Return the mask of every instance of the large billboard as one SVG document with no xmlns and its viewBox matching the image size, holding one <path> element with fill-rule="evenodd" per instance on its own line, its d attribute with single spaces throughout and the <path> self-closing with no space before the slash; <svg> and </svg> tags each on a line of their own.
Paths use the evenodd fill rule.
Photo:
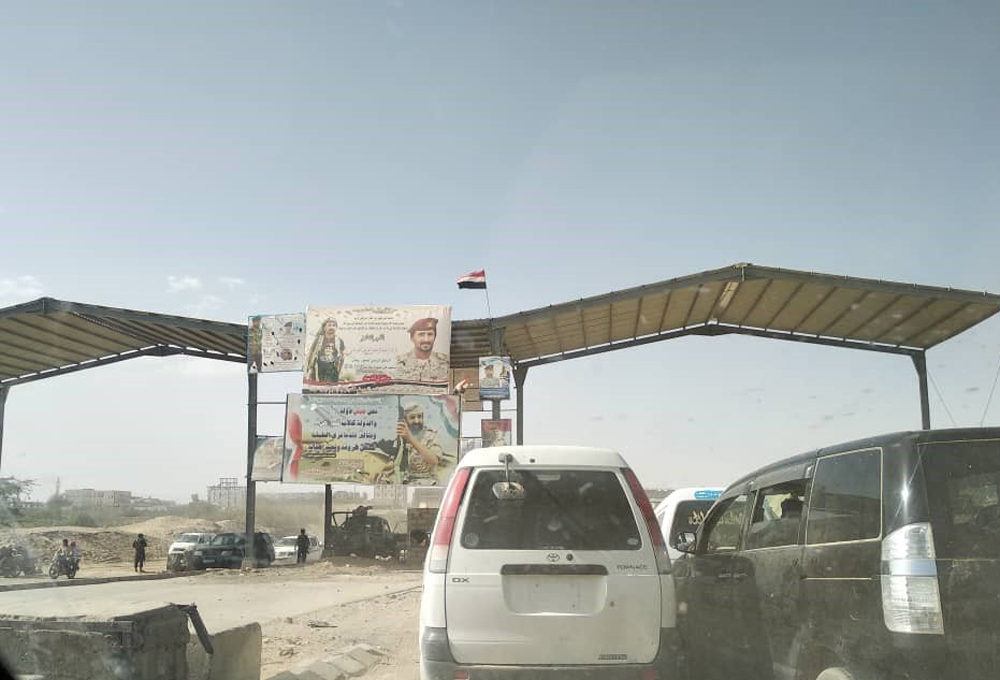
<svg viewBox="0 0 1000 680">
<path fill-rule="evenodd" d="M 445 485 L 458 460 L 459 424 L 459 398 L 455 395 L 341 395 L 289 394 L 286 407 L 286 428 L 282 480 L 287 483 L 324 483 L 343 482 L 369 484 L 405 484 L 417 486 Z"/>
<path fill-rule="evenodd" d="M 254 455 L 251 479 L 256 482 L 275 481 L 280 481 L 281 477 L 283 457 L 283 436 L 258 436 Z"/>
<path fill-rule="evenodd" d="M 298 313 L 266 316 L 249 316 L 247 343 L 247 356 L 248 372 L 255 373 L 301 371 L 303 366 L 305 335 L 305 314 Z"/>
<path fill-rule="evenodd" d="M 491 356 L 479 357 L 479 395 L 482 400 L 506 400 L 510 398 L 510 386 L 512 371 L 512 362 L 509 357 Z"/>
<path fill-rule="evenodd" d="M 451 308 L 447 306 L 416 305 L 388 307 L 309 307 L 306 316 L 306 350 L 302 391 L 310 393 L 444 394 L 448 390 L 451 334 Z"/>
<path fill-rule="evenodd" d="M 509 446 L 512 444 L 511 427 L 511 419 L 497 419 L 495 420 L 481 420 L 482 447 L 486 448 L 498 446 Z"/>
</svg>

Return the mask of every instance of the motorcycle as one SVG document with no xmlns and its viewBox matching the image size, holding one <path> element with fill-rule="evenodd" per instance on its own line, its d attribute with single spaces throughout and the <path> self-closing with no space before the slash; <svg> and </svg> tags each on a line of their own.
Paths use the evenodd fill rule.
<svg viewBox="0 0 1000 680">
<path fill-rule="evenodd" d="M 56 553 L 53 557 L 49 569 L 49 575 L 53 580 L 64 574 L 70 579 L 74 578 L 79 568 L 78 562 L 70 557 Z"/>
</svg>

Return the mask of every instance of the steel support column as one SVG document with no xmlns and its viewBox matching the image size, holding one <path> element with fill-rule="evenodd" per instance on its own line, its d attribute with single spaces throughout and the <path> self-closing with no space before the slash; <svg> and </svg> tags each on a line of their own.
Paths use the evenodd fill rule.
<svg viewBox="0 0 1000 680">
<path fill-rule="evenodd" d="M 516 391 L 516 445 L 523 445 L 524 398 L 524 385 L 528 370 L 528 366 L 516 366 L 514 369 L 514 376 Z"/>
<path fill-rule="evenodd" d="M 9 391 L 9 387 L 4 386 L 0 386 L 0 466 L 2 466 L 3 435 L 4 425 L 4 416 L 5 404 Z"/>
<path fill-rule="evenodd" d="M 323 529 L 323 545 L 322 558 L 333 557 L 331 524 L 332 526 L 333 498 L 332 484 L 325 484 L 325 491 L 324 512 Z"/>
<path fill-rule="evenodd" d="M 931 424 L 929 400 L 928 385 L 928 380 L 925 353 L 921 352 L 911 356 L 915 368 L 917 372 L 918 378 L 920 400 L 922 429 L 927 430 L 931 429 Z"/>
<path fill-rule="evenodd" d="M 247 431 L 247 465 L 245 515 L 246 547 L 243 567 L 250 567 L 255 566 L 256 560 L 255 529 L 255 483 L 252 477 L 253 466 L 257 435 L 258 374 L 254 373 L 248 373 L 248 408 Z"/>
</svg>

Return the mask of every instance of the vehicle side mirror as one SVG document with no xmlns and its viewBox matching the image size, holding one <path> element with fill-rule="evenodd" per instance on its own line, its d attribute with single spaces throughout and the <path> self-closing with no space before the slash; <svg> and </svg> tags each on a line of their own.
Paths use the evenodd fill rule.
<svg viewBox="0 0 1000 680">
<path fill-rule="evenodd" d="M 686 553 L 692 553 L 695 551 L 696 541 L 696 534 L 693 532 L 685 531 L 677 535 L 674 542 L 674 546 L 678 551 Z"/>
</svg>

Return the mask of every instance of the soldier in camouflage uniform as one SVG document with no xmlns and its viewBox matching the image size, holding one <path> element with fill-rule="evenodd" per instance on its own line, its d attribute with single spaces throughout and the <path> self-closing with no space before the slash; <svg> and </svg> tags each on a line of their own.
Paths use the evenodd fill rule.
<svg viewBox="0 0 1000 680">
<path fill-rule="evenodd" d="M 446 382 L 448 378 L 449 358 L 447 354 L 433 351 L 437 335 L 437 328 L 438 320 L 434 318 L 424 318 L 413 323 L 409 330 L 410 338 L 414 345 L 413 349 L 397 358 L 397 368 L 395 377 L 401 380 L 425 382 Z"/>
<path fill-rule="evenodd" d="M 395 462 L 387 464 L 375 481 L 387 479 L 396 484 L 408 482 L 440 482 L 455 463 L 454 456 L 446 453 L 441 445 L 437 431 L 425 426 L 425 415 L 422 405 L 415 403 L 411 403 L 403 407 L 403 419 L 397 425 L 395 442 L 378 442 L 377 447 L 394 457 L 400 454 L 399 447 L 402 447 L 400 471 L 405 479 L 393 479 Z"/>
</svg>

